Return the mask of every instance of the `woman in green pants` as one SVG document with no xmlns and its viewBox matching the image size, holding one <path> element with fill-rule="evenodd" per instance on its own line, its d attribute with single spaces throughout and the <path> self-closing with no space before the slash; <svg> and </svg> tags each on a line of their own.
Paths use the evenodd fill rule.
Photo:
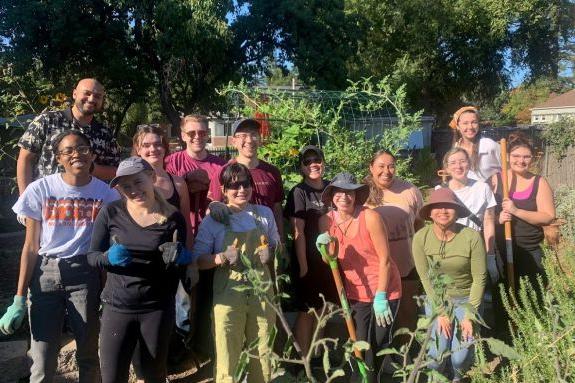
<svg viewBox="0 0 575 383">
<path fill-rule="evenodd" d="M 240 252 L 250 259 L 253 268 L 260 272 L 263 279 L 270 280 L 270 272 L 268 264 L 272 264 L 272 248 L 279 244 L 279 236 L 272 211 L 267 207 L 249 203 L 253 189 L 253 182 L 248 169 L 243 165 L 235 163 L 228 166 L 219 176 L 226 202 L 226 214 L 216 220 L 213 216 L 208 216 L 201 222 L 192 253 L 198 256 L 199 268 L 204 269 L 215 268 L 213 292 L 213 306 L 215 346 L 216 351 L 215 376 L 215 383 L 234 383 L 233 376 L 239 362 L 242 349 L 259 338 L 256 353 L 259 357 L 250 359 L 248 369 L 248 382 L 267 382 L 271 381 L 271 367 L 269 357 L 268 336 L 275 322 L 275 314 L 271 306 L 261 299 L 250 290 L 238 291 L 237 287 L 251 286 L 244 272 L 246 268 L 241 259 Z M 270 287 L 267 293 L 271 295 L 273 291 Z"/>
</svg>

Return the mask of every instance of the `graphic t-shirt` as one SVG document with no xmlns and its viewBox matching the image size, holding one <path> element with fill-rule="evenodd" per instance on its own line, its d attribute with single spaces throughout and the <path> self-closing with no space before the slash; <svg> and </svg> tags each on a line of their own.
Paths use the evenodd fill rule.
<svg viewBox="0 0 575 383">
<path fill-rule="evenodd" d="M 187 173 L 196 170 L 201 169 L 206 171 L 210 180 L 209 190 L 194 193 L 190 193 L 190 219 L 192 227 L 192 234 L 196 234 L 200 223 L 202 219 L 205 215 L 208 204 L 212 201 L 222 201 L 222 190 L 219 181 L 219 174 L 226 161 L 219 157 L 208 153 L 207 157 L 202 160 L 194 159 L 184 150 L 171 154 L 165 159 L 165 170 L 170 174 L 182 177 Z"/>
<path fill-rule="evenodd" d="M 99 211 L 106 204 L 120 198 L 119 194 L 105 183 L 95 177 L 85 186 L 76 186 L 68 185 L 62 178 L 62 174 L 58 173 L 36 180 L 29 185 L 12 208 L 15 213 L 40 221 L 42 225 L 39 254 L 64 258 L 87 253 L 89 248 L 94 222 Z"/>
<path fill-rule="evenodd" d="M 395 178 L 390 188 L 384 191 L 381 205 L 373 209 L 380 214 L 386 225 L 388 237 L 390 253 L 400 272 L 401 277 L 406 277 L 413 270 L 414 266 L 413 258 L 411 254 L 411 241 L 414 234 L 414 224 L 417 213 L 424 203 L 419 189 L 409 182 Z"/>
</svg>

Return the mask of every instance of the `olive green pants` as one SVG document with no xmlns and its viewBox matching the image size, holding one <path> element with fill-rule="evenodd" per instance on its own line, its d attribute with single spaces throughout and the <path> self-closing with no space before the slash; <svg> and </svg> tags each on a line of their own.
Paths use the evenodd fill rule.
<svg viewBox="0 0 575 383">
<path fill-rule="evenodd" d="M 215 370 L 215 383 L 234 383 L 233 377 L 240 359 L 241 352 L 257 339 L 257 346 L 249 352 L 258 357 L 249 359 L 248 370 L 248 383 L 263 383 L 271 381 L 271 365 L 269 355 L 271 351 L 268 341 L 270 332 L 275 323 L 275 313 L 271 307 L 248 290 L 242 292 L 234 290 L 234 286 L 240 286 L 246 283 L 238 279 L 238 273 L 234 271 L 227 271 L 231 274 L 223 284 L 218 284 L 218 280 L 222 281 L 224 275 L 216 276 L 214 286 L 214 328 L 216 357 Z M 225 274 L 226 270 L 220 269 L 215 274 Z"/>
</svg>

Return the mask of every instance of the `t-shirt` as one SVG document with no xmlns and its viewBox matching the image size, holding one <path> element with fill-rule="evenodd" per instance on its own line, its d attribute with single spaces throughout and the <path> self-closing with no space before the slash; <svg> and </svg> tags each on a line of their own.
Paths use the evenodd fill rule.
<svg viewBox="0 0 575 383">
<path fill-rule="evenodd" d="M 400 272 L 401 277 L 406 277 L 413 270 L 414 264 L 411 252 L 411 241 L 414 234 L 414 224 L 417 214 L 423 203 L 423 199 L 420 190 L 412 184 L 399 178 L 395 178 L 391 187 L 383 192 L 383 199 L 380 206 L 373 209 L 380 214 L 386 224 L 390 253 Z"/>
<path fill-rule="evenodd" d="M 283 202 L 284 194 L 281 176 L 278 168 L 260 159 L 258 164 L 254 169 L 249 169 L 254 183 L 254 188 L 250 202 L 254 204 L 268 206 L 271 210 L 275 204 Z M 228 162 L 231 163 L 237 162 L 234 158 Z"/>
<path fill-rule="evenodd" d="M 115 189 L 110 189 L 108 185 L 94 176 L 86 186 L 73 186 L 66 183 L 62 178 L 62 174 L 53 174 L 37 180 L 33 182 L 28 186 L 12 208 L 15 213 L 41 222 L 42 227 L 40 239 L 40 255 L 66 258 L 88 252 L 93 226 L 98 213 L 104 205 L 120 198 Z"/>
<path fill-rule="evenodd" d="M 73 116 L 71 109 L 57 111 L 49 111 L 41 114 L 32 121 L 18 142 L 18 146 L 38 155 L 37 167 L 34 168 L 35 178 L 38 178 L 58 172 L 58 165 L 56 157 L 53 151 L 53 143 L 55 138 L 61 133 L 72 129 L 82 131 L 90 140 L 93 151 L 96 156 L 94 163 L 109 166 L 117 166 L 120 161 L 120 150 L 115 137 L 113 129 L 99 122 L 94 118 L 89 125 L 81 125 Z"/>
<path fill-rule="evenodd" d="M 468 217 L 459 218 L 456 222 L 478 231 L 482 230 L 483 221 L 486 210 L 497 205 L 493 192 L 487 183 L 480 181 L 469 179 L 467 185 L 460 189 L 452 190 L 460 201 L 465 205 L 476 218 L 475 220 L 481 223 L 479 226 L 472 218 Z M 436 186 L 435 190 L 438 189 L 442 186 Z"/>
<path fill-rule="evenodd" d="M 500 145 L 493 140 L 487 137 L 481 137 L 479 141 L 478 150 L 478 169 L 469 171 L 468 178 L 480 181 L 487 181 L 492 175 L 501 171 L 501 156 Z"/>
<path fill-rule="evenodd" d="M 193 158 L 184 150 L 168 155 L 165 160 L 165 170 L 170 174 L 182 177 L 187 173 L 194 170 L 201 169 L 206 171 L 210 180 L 209 190 L 194 193 L 190 193 L 190 216 L 192 233 L 190 235 L 196 234 L 200 223 L 206 212 L 208 206 L 211 201 L 222 201 L 222 190 L 219 181 L 219 175 L 223 166 L 227 163 L 225 160 L 217 156 L 208 153 L 207 157 L 201 161 Z"/>
<path fill-rule="evenodd" d="M 254 218 L 256 216 L 260 226 L 264 230 L 270 246 L 276 246 L 279 242 L 279 235 L 273 213 L 267 206 L 255 205 L 250 204 L 244 210 L 230 214 L 230 230 L 236 232 L 247 232 L 256 228 L 256 222 Z M 195 257 L 208 254 L 214 254 L 224 251 L 223 246 L 226 229 L 225 225 L 216 221 L 209 214 L 200 225 L 198 233 L 195 239 L 192 253 Z"/>
<path fill-rule="evenodd" d="M 175 295 L 179 281 L 185 272 L 185 266 L 176 266 L 166 267 L 159 246 L 164 243 L 173 241 L 173 234 L 177 229 L 177 240 L 181 243 L 186 243 L 186 223 L 182 214 L 176 210 L 162 223 L 155 223 L 142 228 L 129 214 L 126 205 L 126 201 L 122 199 L 112 203 L 101 210 L 96 220 L 88 257 L 89 264 L 95 267 L 105 268 L 107 272 L 106 283 L 101 296 L 103 302 L 111 307 L 114 311 L 125 312 L 146 312 L 173 307 Z M 120 244 L 127 246 L 133 261 L 126 266 L 112 266 L 105 252 L 110 248 L 114 235 Z"/>
<path fill-rule="evenodd" d="M 417 271 L 427 295 L 434 296 L 434 292 L 429 275 L 429 261 L 438 262 L 438 273 L 448 275 L 453 281 L 447 285 L 447 294 L 453 298 L 469 297 L 469 303 L 478 308 L 482 299 L 487 278 L 486 265 L 486 255 L 483 240 L 478 232 L 462 225 L 456 224 L 456 235 L 449 241 L 443 242 L 434 234 L 432 225 L 427 225 L 416 233 L 413 239 L 413 255 Z"/>
</svg>

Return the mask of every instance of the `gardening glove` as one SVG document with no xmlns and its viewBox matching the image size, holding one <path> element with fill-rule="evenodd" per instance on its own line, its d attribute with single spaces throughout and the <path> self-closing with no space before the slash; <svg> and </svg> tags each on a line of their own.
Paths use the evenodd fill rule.
<svg viewBox="0 0 575 383">
<path fill-rule="evenodd" d="M 235 266 L 238 262 L 239 258 L 239 255 L 237 247 L 236 248 L 238 240 L 236 238 L 231 246 L 230 244 L 225 251 L 221 253 L 220 253 L 223 258 L 223 260 L 231 266 Z"/>
<path fill-rule="evenodd" d="M 269 250 L 269 245 L 265 236 L 266 235 L 261 235 L 260 238 L 260 246 L 257 247 L 255 251 L 255 255 L 259 256 L 260 262 L 264 265 L 269 263 L 271 259 L 270 248 Z"/>
<path fill-rule="evenodd" d="M 192 262 L 192 256 L 191 252 L 187 250 L 183 244 L 177 240 L 178 236 L 178 230 L 175 230 L 173 234 L 173 240 L 170 242 L 166 242 L 162 244 L 157 248 L 161 251 L 163 260 L 167 267 L 174 265 L 186 265 Z"/>
<path fill-rule="evenodd" d="M 21 225 L 26 226 L 26 216 L 21 214 L 17 214 L 17 220 Z"/>
<path fill-rule="evenodd" d="M 488 270 L 491 281 L 494 285 L 497 283 L 500 277 L 495 254 L 487 254 L 487 270 Z"/>
<path fill-rule="evenodd" d="M 386 292 L 378 291 L 376 294 L 373 304 L 373 308 L 375 313 L 376 322 L 378 326 L 385 327 L 392 324 L 393 319 Z"/>
<path fill-rule="evenodd" d="M 199 279 L 199 273 L 198 266 L 196 262 L 192 262 L 187 265 L 184 278 L 183 277 L 182 283 L 185 291 L 189 294 L 191 294 L 193 287 L 198 283 Z"/>
<path fill-rule="evenodd" d="M 17 295 L 15 295 L 13 299 L 13 303 L 8 308 L 5 313 L 0 320 L 0 331 L 5 335 L 9 335 L 14 333 L 22 324 L 26 311 L 26 297 Z"/>
<path fill-rule="evenodd" d="M 107 255 L 108 260 L 112 266 L 119 266 L 124 267 L 132 262 L 132 257 L 128 249 L 124 245 L 120 244 L 116 235 L 112 236 L 112 245 L 105 254 Z"/>
<path fill-rule="evenodd" d="M 329 254 L 329 246 L 331 242 L 336 241 L 336 238 L 330 236 L 328 232 L 324 232 L 324 233 L 319 234 L 317 238 L 316 239 L 316 247 L 322 256 L 323 261 L 327 263 L 329 263 L 329 259 L 325 257 L 334 257 L 337 255 L 335 254 Z"/>
<path fill-rule="evenodd" d="M 230 217 L 232 213 L 229 207 L 224 203 L 216 201 L 212 201 L 208 206 L 209 211 L 209 215 L 217 222 L 221 223 L 227 226 L 231 225 L 230 224 Z"/>
</svg>

